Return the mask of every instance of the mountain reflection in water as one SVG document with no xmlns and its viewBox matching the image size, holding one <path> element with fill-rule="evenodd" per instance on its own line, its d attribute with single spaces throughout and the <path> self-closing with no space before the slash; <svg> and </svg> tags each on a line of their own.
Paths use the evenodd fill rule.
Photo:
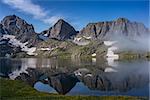
<svg viewBox="0 0 150 100">
<path fill-rule="evenodd" d="M 129 95 L 144 96 L 148 96 L 149 94 L 149 62 L 147 61 L 129 61 L 131 62 L 125 61 L 116 61 L 117 65 L 118 66 L 112 67 L 113 66 L 108 66 L 107 61 L 100 59 L 96 59 L 96 63 L 95 61 L 94 63 L 92 59 L 59 59 L 55 58 L 47 59 L 32 58 L 14 59 L 7 59 L 1 58 L 0 61 L 1 66 L 0 67 L 0 73 L 1 77 L 8 77 L 12 79 L 25 81 L 25 82 L 29 84 L 35 88 L 39 91 L 49 92 L 51 93 L 56 92 L 60 94 L 75 95 Z"/>
</svg>

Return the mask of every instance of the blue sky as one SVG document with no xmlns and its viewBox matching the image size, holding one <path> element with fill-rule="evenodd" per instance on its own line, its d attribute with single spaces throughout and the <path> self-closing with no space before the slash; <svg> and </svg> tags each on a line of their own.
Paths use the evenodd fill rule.
<svg viewBox="0 0 150 100">
<path fill-rule="evenodd" d="M 82 29 L 87 24 L 90 22 L 108 21 L 115 20 L 120 17 L 124 17 L 132 21 L 135 21 L 140 22 L 144 24 L 148 27 L 149 19 L 149 1 L 144 0 L 144 1 L 139 0 L 131 1 L 130 0 L 126 1 L 118 1 L 120 0 L 115 1 L 111 0 L 104 1 L 98 0 L 100 1 L 85 1 L 87 0 L 82 1 L 80 0 L 72 1 L 66 0 L 68 1 L 62 0 L 1 0 L 0 3 L 0 19 L 1 21 L 4 16 L 15 14 L 20 17 L 24 19 L 29 23 L 34 25 L 35 29 L 36 32 L 40 32 L 46 29 L 47 29 L 55 23 L 58 19 L 62 18 L 64 19 L 72 25 L 78 30 Z"/>
</svg>

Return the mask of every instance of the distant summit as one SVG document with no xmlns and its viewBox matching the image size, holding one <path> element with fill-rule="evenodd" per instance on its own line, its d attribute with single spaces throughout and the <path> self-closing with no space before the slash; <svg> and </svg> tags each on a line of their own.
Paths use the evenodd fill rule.
<svg viewBox="0 0 150 100">
<path fill-rule="evenodd" d="M 34 28 L 32 24 L 29 24 L 24 20 L 15 15 L 11 15 L 9 16 L 3 17 L 5 18 L 1 21 L 0 26 L 0 34 L 3 35 L 1 34 L 5 35 L 3 34 L 7 35 L 5 34 L 10 35 L 14 35 L 16 39 L 17 39 L 24 43 L 27 42 L 28 42 L 28 46 L 32 46 L 36 44 L 38 41 L 38 35 L 35 33 Z"/>
<path fill-rule="evenodd" d="M 125 18 L 119 18 L 116 20 L 112 21 L 108 21 L 92 23 L 87 24 L 81 31 L 77 32 L 74 28 L 74 27 L 62 19 L 59 19 L 53 26 L 48 29 L 41 32 L 40 35 L 42 35 L 49 38 L 60 40 L 64 40 L 69 39 L 73 37 L 83 37 L 94 40 L 96 39 L 100 39 L 101 40 L 106 39 L 108 40 L 115 36 L 119 36 L 134 37 L 141 36 L 149 33 L 149 31 L 142 23 L 132 22 Z M 24 20 L 15 15 L 9 15 L 11 16 L 7 16 L 1 21 L 0 26 L 0 37 L 3 34 L 15 35 L 16 37 L 16 39 L 18 39 L 22 42 L 29 42 L 29 44 L 27 45 L 31 46 L 35 44 L 39 41 L 37 33 L 34 30 L 34 28 L 32 24 L 29 24 Z"/>
<path fill-rule="evenodd" d="M 125 18 L 118 18 L 117 20 L 111 21 L 100 22 L 94 23 L 90 23 L 80 31 L 77 37 L 90 37 L 90 39 L 106 39 L 108 40 L 115 36 L 120 36 L 131 37 L 135 37 L 144 35 L 149 34 L 149 31 L 142 23 L 132 22 Z"/>
<path fill-rule="evenodd" d="M 50 38 L 54 38 L 59 40 L 63 40 L 71 38 L 71 37 L 77 33 L 75 29 L 72 27 L 74 26 L 72 26 L 68 23 L 62 19 L 59 19 L 54 26 L 50 27 L 49 29 L 42 32 L 40 33 L 42 34 L 49 37 Z"/>
<path fill-rule="evenodd" d="M 121 18 L 121 17 L 117 19 L 116 22 L 127 22 L 125 23 L 129 22 L 129 20 L 125 18 Z"/>
</svg>

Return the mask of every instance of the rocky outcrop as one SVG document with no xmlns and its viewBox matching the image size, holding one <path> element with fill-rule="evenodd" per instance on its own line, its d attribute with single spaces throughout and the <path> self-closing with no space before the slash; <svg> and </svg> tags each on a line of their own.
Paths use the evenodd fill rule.
<svg viewBox="0 0 150 100">
<path fill-rule="evenodd" d="M 36 44 L 38 41 L 38 36 L 34 30 L 34 28 L 32 24 L 29 24 L 24 20 L 15 15 L 9 15 L 11 16 L 7 16 L 1 21 L 0 26 L 0 35 L 4 35 L 5 34 L 10 35 L 14 35 L 16 38 L 17 39 L 21 42 L 23 43 L 28 42 L 27 46 L 29 47 L 32 46 L 36 45 Z"/>
<path fill-rule="evenodd" d="M 51 86 L 60 94 L 65 94 L 69 92 L 76 84 L 78 82 L 78 78 L 77 80 L 76 76 L 72 75 L 69 75 L 65 73 L 61 73 L 59 74 L 58 74 L 51 76 L 49 82 L 50 86 Z"/>
<path fill-rule="evenodd" d="M 76 84 L 79 80 L 77 78 L 74 74 L 62 73 L 55 74 L 53 73 L 49 73 L 53 75 L 48 75 L 45 73 L 39 72 L 42 70 L 38 71 L 37 69 L 32 69 L 28 68 L 26 71 L 28 72 L 28 74 L 23 72 L 24 73 L 19 73 L 21 74 L 14 79 L 19 80 L 21 80 L 27 83 L 32 86 L 34 86 L 35 83 L 39 81 L 44 82 L 42 83 L 48 84 L 53 88 L 60 94 L 65 94 L 69 92 Z"/>
<path fill-rule="evenodd" d="M 132 37 L 132 38 L 138 36 L 144 35 L 145 34 L 149 34 L 149 31 L 148 30 L 142 23 L 132 22 L 127 19 L 123 18 L 118 18 L 117 20 L 113 21 L 98 22 L 96 23 L 90 23 L 80 31 L 77 37 L 81 37 L 81 36 L 88 39 L 102 39 L 100 40 L 104 39 L 108 40 L 112 39 L 112 38 L 117 36 L 117 37 L 121 36 Z"/>
<path fill-rule="evenodd" d="M 77 32 L 76 31 L 70 24 L 66 22 L 62 19 L 59 19 L 61 20 L 57 20 L 59 21 L 53 26 L 49 28 L 49 29 L 42 32 L 40 33 L 44 35 L 44 36 L 48 36 L 50 38 L 58 39 L 59 40 L 63 40 L 68 39 L 75 35 L 76 35 Z"/>
<path fill-rule="evenodd" d="M 32 86 L 34 86 L 34 84 L 40 79 L 38 78 L 44 74 L 40 72 L 39 72 L 35 69 L 31 68 L 27 68 L 29 69 L 26 69 L 27 73 L 23 72 L 24 73 L 19 73 L 21 74 L 14 79 L 17 80 L 21 80 L 27 83 Z"/>
<path fill-rule="evenodd" d="M 144 77 L 146 76 L 142 75 L 144 76 L 140 75 L 132 74 L 128 76 L 124 77 L 121 78 L 121 79 L 118 77 L 116 77 L 117 73 L 116 73 L 110 72 L 112 73 L 103 73 L 95 75 L 91 74 L 92 75 L 87 74 L 80 77 L 80 81 L 84 83 L 87 87 L 88 86 L 89 89 L 94 90 L 109 91 L 114 91 L 125 92 L 129 91 L 134 88 L 139 88 L 145 86 L 149 85 L 148 84 L 148 76 Z"/>
<path fill-rule="evenodd" d="M 8 41 L 10 40 L 8 39 L 1 39 L 0 42 L 0 56 L 3 57 L 10 57 L 14 56 L 14 54 L 21 52 L 21 48 L 19 47 L 18 47 L 11 45 Z"/>
</svg>

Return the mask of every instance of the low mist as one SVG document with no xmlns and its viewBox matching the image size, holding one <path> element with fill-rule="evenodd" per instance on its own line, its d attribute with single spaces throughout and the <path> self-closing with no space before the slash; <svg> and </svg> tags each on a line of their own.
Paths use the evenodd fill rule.
<svg viewBox="0 0 150 100">
<path fill-rule="evenodd" d="M 135 36 L 131 37 L 130 35 L 130 37 L 126 36 L 120 36 L 118 35 L 114 36 L 112 40 L 117 41 L 116 44 L 113 44 L 119 48 L 118 51 L 127 51 L 142 52 L 149 52 L 150 50 L 150 34 L 146 34 L 146 35 L 139 36 Z"/>
</svg>

